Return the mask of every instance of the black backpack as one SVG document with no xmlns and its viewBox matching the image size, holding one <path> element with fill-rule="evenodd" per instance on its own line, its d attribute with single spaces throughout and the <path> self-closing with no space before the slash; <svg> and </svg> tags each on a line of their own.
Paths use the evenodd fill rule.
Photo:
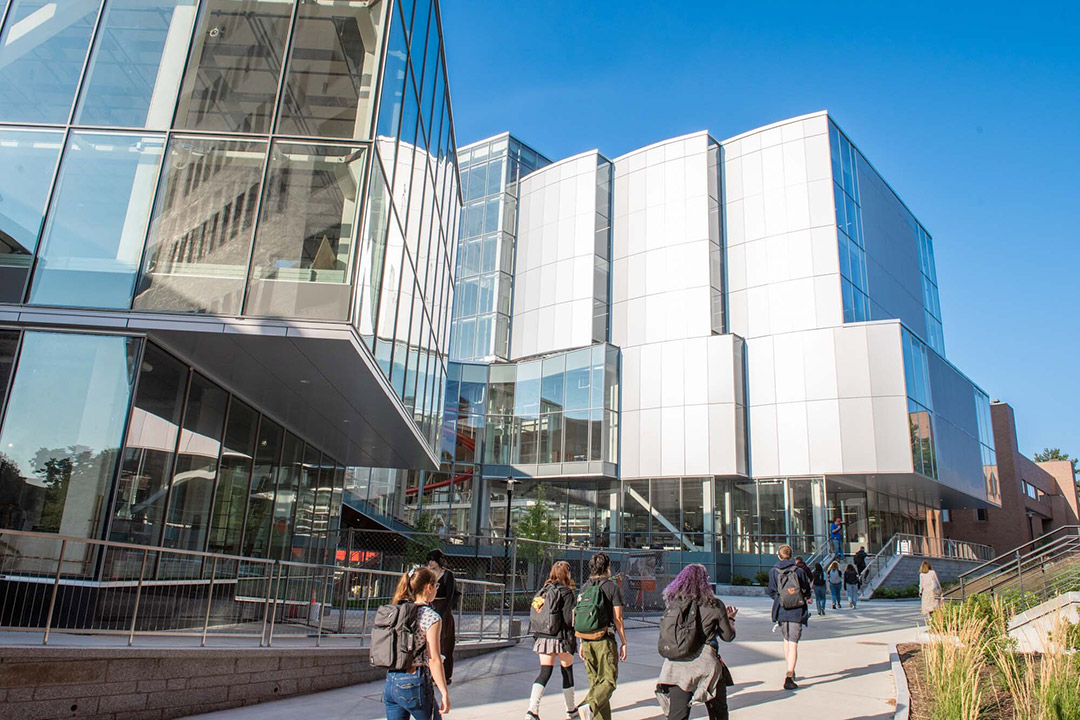
<svg viewBox="0 0 1080 720">
<path fill-rule="evenodd" d="M 778 570 L 777 581 L 777 588 L 780 606 L 785 609 L 792 610 L 802 608 L 807 604 L 802 589 L 798 574 L 799 568 L 795 564 Z"/>
<path fill-rule="evenodd" d="M 564 631 L 563 610 L 564 595 L 563 586 L 553 583 L 549 583 L 544 585 L 531 602 L 530 611 L 530 632 L 535 635 L 551 637 L 556 637 Z"/>
<path fill-rule="evenodd" d="M 705 643 L 704 632 L 701 625 L 698 603 L 689 600 L 675 599 L 667 607 L 659 625 L 658 651 L 662 657 L 672 660 L 687 660 L 696 657 Z"/>
<path fill-rule="evenodd" d="M 372 666 L 395 671 L 407 670 L 414 665 L 417 651 L 418 619 L 418 606 L 410 601 L 401 603 L 385 605 L 378 608 L 371 633 L 370 662 Z"/>
</svg>

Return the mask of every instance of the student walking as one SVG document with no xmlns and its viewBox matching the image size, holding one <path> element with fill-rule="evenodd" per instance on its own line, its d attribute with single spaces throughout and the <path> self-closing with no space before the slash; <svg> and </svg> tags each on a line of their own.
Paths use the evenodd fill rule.
<svg viewBox="0 0 1080 720">
<path fill-rule="evenodd" d="M 552 674 L 556 659 L 560 665 L 563 693 L 568 720 L 578 717 L 574 686 L 573 665 L 577 644 L 573 623 L 575 597 L 569 562 L 559 561 L 554 563 L 544 585 L 533 599 L 530 611 L 530 629 L 535 638 L 533 651 L 539 655 L 540 672 L 533 684 L 526 719 L 539 720 L 539 705 Z"/>
<path fill-rule="evenodd" d="M 859 590 L 861 586 L 861 580 L 858 572 L 853 564 L 848 564 L 843 575 L 844 584 L 846 589 L 850 608 L 855 609 L 857 605 Z"/>
<path fill-rule="evenodd" d="M 391 605 L 404 605 L 399 611 L 407 613 L 404 624 L 415 629 L 415 643 L 411 661 L 403 663 L 405 669 L 388 671 L 384 686 L 383 698 L 388 720 L 441 720 L 441 713 L 450 712 L 450 700 L 444 672 L 440 646 L 442 621 L 439 615 L 430 605 L 436 595 L 437 581 L 433 572 L 424 566 L 402 575 L 393 596 Z M 434 690 L 437 686 L 442 699 L 437 706 Z M 375 654 L 375 642 L 373 638 L 372 653 Z"/>
<path fill-rule="evenodd" d="M 438 584 L 436 595 L 431 604 L 442 619 L 441 650 L 444 660 L 444 668 L 447 685 L 451 684 L 454 666 L 453 656 L 456 643 L 456 625 L 452 612 L 453 607 L 459 596 L 454 573 L 447 568 L 447 558 L 443 551 L 436 548 L 428 553 L 426 559 L 428 568 L 435 574 Z"/>
<path fill-rule="evenodd" d="M 826 590 L 827 583 L 824 570 L 821 563 L 815 563 L 812 575 L 812 580 L 813 590 L 817 607 L 818 615 L 825 616 Z"/>
<path fill-rule="evenodd" d="M 836 610 L 840 608 L 841 598 L 841 589 L 843 581 L 843 576 L 838 561 L 833 561 L 829 566 L 827 576 L 832 602 L 832 609 Z"/>
<path fill-rule="evenodd" d="M 689 718 L 691 702 L 705 704 L 710 720 L 728 720 L 727 688 L 733 684 L 730 672 L 719 656 L 717 639 L 730 642 L 735 638 L 734 621 L 737 609 L 728 607 L 715 596 L 705 566 L 692 563 L 683 569 L 662 593 L 667 607 L 660 623 L 659 652 L 665 657 L 656 688 L 657 697 L 668 720 L 685 720 Z"/>
<path fill-rule="evenodd" d="M 588 564 L 590 576 L 578 594 L 575 618 L 575 634 L 581 640 L 579 654 L 584 662 L 590 686 L 587 696 L 578 709 L 580 720 L 611 720 L 610 699 L 617 685 L 618 663 L 627 659 L 627 644 L 622 612 L 623 600 L 620 587 L 610 578 L 610 558 L 606 553 L 600 552 L 592 556 Z M 616 633 L 621 644 L 616 652 Z"/>
<path fill-rule="evenodd" d="M 942 603 L 942 588 L 937 573 L 932 568 L 928 561 L 924 561 L 920 568 L 920 583 L 921 613 L 929 617 Z"/>
<path fill-rule="evenodd" d="M 779 546 L 777 554 L 779 560 L 769 573 L 768 595 L 773 599 L 772 618 L 783 636 L 785 658 L 787 662 L 787 673 L 783 684 L 784 689 L 796 689 L 795 674 L 798 652 L 798 645 L 804 626 L 808 623 L 809 613 L 807 600 L 811 594 L 810 580 L 802 570 L 797 567 L 792 559 L 792 548 L 787 544 Z"/>
<path fill-rule="evenodd" d="M 860 546 L 854 557 L 854 565 L 861 578 L 864 574 L 867 567 L 867 555 L 865 546 Z"/>
</svg>

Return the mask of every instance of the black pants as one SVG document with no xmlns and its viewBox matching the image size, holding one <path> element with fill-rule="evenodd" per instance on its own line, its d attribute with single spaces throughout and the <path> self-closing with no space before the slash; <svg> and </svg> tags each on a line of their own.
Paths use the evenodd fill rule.
<svg viewBox="0 0 1080 720">
<path fill-rule="evenodd" d="M 690 704 L 693 694 L 675 686 L 671 686 L 668 694 L 670 703 L 667 720 L 688 720 L 690 713 Z M 727 688 L 722 682 L 717 690 L 717 695 L 706 704 L 709 720 L 728 720 Z"/>
<path fill-rule="evenodd" d="M 443 617 L 442 622 L 440 639 L 441 649 L 441 653 L 444 657 L 444 669 L 445 677 L 448 683 L 452 680 L 454 665 L 454 651 L 456 643 L 456 626 L 452 612 L 447 612 Z"/>
</svg>

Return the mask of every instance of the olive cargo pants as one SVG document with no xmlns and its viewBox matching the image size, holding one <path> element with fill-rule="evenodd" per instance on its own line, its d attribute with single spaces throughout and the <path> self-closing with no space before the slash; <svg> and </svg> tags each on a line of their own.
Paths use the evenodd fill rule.
<svg viewBox="0 0 1080 720">
<path fill-rule="evenodd" d="M 611 720 L 611 712 L 610 699 L 616 687 L 618 675 L 618 658 L 615 638 L 610 635 L 603 639 L 593 641 L 583 640 L 582 647 L 585 666 L 590 685 L 584 702 L 590 706 L 597 720 Z"/>
</svg>

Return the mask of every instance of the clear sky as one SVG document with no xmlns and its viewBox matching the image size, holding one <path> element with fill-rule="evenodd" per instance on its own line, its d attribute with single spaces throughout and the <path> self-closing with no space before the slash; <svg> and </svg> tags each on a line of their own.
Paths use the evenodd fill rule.
<svg viewBox="0 0 1080 720">
<path fill-rule="evenodd" d="M 458 142 L 462 145 L 507 130 L 555 160 L 596 147 L 609 158 L 665 138 L 706 128 L 719 140 L 791 116 L 827 109 L 934 236 L 947 356 L 993 397 L 1011 403 L 1016 411 L 1021 452 L 1029 455 L 1047 445 L 1080 456 L 1080 89 L 1080 6 L 1071 3 L 637 2 L 541 2 L 537 0 L 442 0 L 443 17 Z"/>
</svg>

